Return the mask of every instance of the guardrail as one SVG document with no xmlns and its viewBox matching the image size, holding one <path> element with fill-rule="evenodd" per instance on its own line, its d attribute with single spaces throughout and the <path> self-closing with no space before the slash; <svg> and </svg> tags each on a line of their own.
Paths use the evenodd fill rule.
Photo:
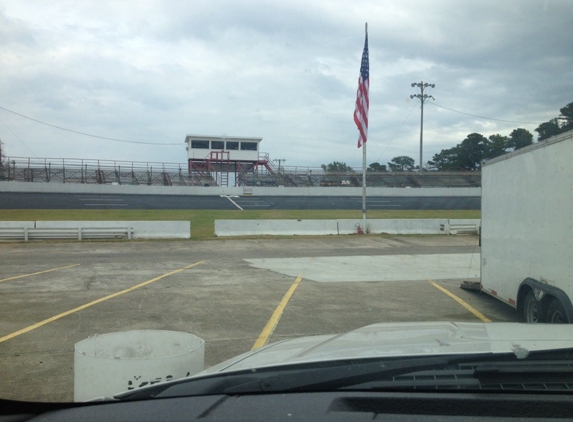
<svg viewBox="0 0 573 422">
<path fill-rule="evenodd" d="M 66 239 L 74 239 L 78 240 L 89 239 L 189 239 L 191 235 L 191 226 L 190 221 L 174 221 L 164 220 L 158 221 L 136 220 L 103 221 L 87 220 L 77 220 L 67 221 L 49 220 L 39 221 L 0 221 L 0 240 Z"/>
<path fill-rule="evenodd" d="M 440 224 L 440 230 L 445 232 L 450 235 L 455 235 L 461 233 L 476 234 L 480 233 L 479 232 L 480 223 L 475 223 L 458 223 Z"/>
<path fill-rule="evenodd" d="M 18 227 L 0 227 L 0 239 L 9 240 L 25 240 L 23 241 L 46 239 L 75 239 L 79 240 L 88 239 L 101 239 L 126 238 L 131 240 L 133 236 L 133 227 L 88 227 L 66 228 L 40 228 Z"/>
</svg>

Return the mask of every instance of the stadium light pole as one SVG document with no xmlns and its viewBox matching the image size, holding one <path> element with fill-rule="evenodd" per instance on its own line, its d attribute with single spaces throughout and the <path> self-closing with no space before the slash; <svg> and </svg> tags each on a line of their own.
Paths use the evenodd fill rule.
<svg viewBox="0 0 573 422">
<path fill-rule="evenodd" d="M 434 88 L 436 84 L 431 84 L 425 83 L 422 81 L 419 83 L 412 83 L 411 86 L 420 88 L 420 94 L 409 95 L 411 99 L 415 98 L 419 98 L 421 102 L 421 113 L 420 136 L 420 151 L 419 172 L 421 173 L 423 169 L 423 118 L 424 102 L 429 98 L 435 100 L 434 96 L 424 94 L 424 90 L 427 88 Z"/>
</svg>

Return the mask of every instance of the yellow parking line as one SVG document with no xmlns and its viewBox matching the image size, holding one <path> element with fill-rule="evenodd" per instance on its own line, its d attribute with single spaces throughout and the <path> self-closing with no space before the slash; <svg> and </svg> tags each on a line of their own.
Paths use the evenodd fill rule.
<svg viewBox="0 0 573 422">
<path fill-rule="evenodd" d="M 0 279 L 0 283 L 1 282 L 18 279 L 45 273 L 56 271 L 69 268 L 75 267 L 81 265 L 79 264 L 75 264 L 67 266 L 66 266 L 37 272 L 28 274 L 21 275 L 3 279 Z"/>
<path fill-rule="evenodd" d="M 254 350 L 263 347 L 267 342 L 277 325 L 288 302 L 296 289 L 299 285 L 302 280 L 304 272 L 308 266 L 299 275 L 286 293 L 281 301 L 273 313 L 271 317 L 263 329 L 257 340 L 253 346 L 251 350 Z M 314 259 L 313 257 L 309 263 L 309 265 Z"/>
<path fill-rule="evenodd" d="M 201 264 L 206 261 L 200 261 L 198 262 L 170 272 L 132 287 L 96 300 L 44 320 L 20 330 L 12 333 L 0 338 L 0 343 L 8 340 L 33 330 L 49 323 L 55 321 L 71 314 L 105 301 L 119 296 L 126 293 L 130 292 L 147 285 L 190 268 L 194 267 Z"/>
<path fill-rule="evenodd" d="M 491 320 L 478 311 L 466 302 L 449 291 L 436 283 L 430 280 L 428 280 L 432 285 L 453 299 L 468 310 L 483 322 L 491 322 Z"/>
</svg>

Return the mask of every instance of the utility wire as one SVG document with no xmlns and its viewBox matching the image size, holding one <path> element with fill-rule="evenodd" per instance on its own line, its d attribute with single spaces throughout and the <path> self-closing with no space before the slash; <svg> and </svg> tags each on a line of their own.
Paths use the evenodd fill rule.
<svg viewBox="0 0 573 422">
<path fill-rule="evenodd" d="M 34 155 L 35 158 L 38 158 L 30 148 L 14 133 L 10 127 L 6 125 L 4 121 L 0 120 L 0 123 L 10 131 L 15 138 L 19 140 L 22 145 L 24 145 L 25 148 L 29 150 L 32 155 Z M 4 155 L 6 155 L 5 153 Z"/>
<path fill-rule="evenodd" d="M 415 107 L 415 106 L 411 107 L 407 115 L 397 130 L 396 130 L 391 139 L 385 146 L 383 150 L 376 161 L 379 161 L 386 152 L 388 148 L 392 145 L 398 134 L 403 127 L 410 116 Z"/>
<path fill-rule="evenodd" d="M 463 112 L 449 108 L 445 107 L 434 102 L 431 102 L 427 104 L 429 104 L 451 111 L 461 114 L 479 118 L 489 120 L 504 122 L 512 123 L 533 124 L 537 124 L 536 122 L 516 121 L 507 120 L 491 118 L 472 114 Z"/>
<path fill-rule="evenodd" d="M 8 109 L 4 107 L 0 106 L 0 109 L 4 110 L 8 112 L 38 123 L 55 128 L 61 130 L 89 137 L 118 142 L 136 144 L 153 145 L 172 146 L 174 145 L 181 146 L 181 143 L 158 143 L 150 142 L 132 141 L 119 139 L 100 136 L 86 133 L 66 128 L 48 123 L 27 116 Z"/>
</svg>

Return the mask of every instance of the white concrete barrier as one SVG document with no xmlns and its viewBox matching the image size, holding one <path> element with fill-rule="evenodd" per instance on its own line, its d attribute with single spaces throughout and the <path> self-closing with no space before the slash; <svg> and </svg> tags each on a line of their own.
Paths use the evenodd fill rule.
<svg viewBox="0 0 573 422">
<path fill-rule="evenodd" d="M 29 193 L 55 193 L 78 194 L 109 194 L 132 195 L 211 195 L 215 196 L 224 195 L 242 195 L 243 191 L 243 187 L 213 187 L 191 186 L 167 186 L 127 185 L 82 184 L 62 183 L 53 183 L 0 181 L 0 192 Z"/>
<path fill-rule="evenodd" d="M 373 187 L 367 189 L 367 197 L 461 197 L 481 197 L 481 187 L 465 188 L 399 188 Z M 247 191 L 252 192 L 252 196 L 353 196 L 362 197 L 362 187 L 261 187 L 249 187 Z"/>
<path fill-rule="evenodd" d="M 35 221 L 0 221 L 0 228 L 34 228 L 35 226 Z"/>
<path fill-rule="evenodd" d="M 334 235 L 338 234 L 338 229 L 336 220 L 215 220 L 215 236 L 238 236 L 261 235 Z"/>
<path fill-rule="evenodd" d="M 362 189 L 357 187 L 218 187 L 184 186 L 110 185 L 26 182 L 0 181 L 0 192 L 20 192 L 86 194 L 165 195 L 201 195 L 216 196 L 223 195 L 276 196 L 362 196 Z M 481 187 L 469 188 L 377 188 L 367 188 L 367 197 L 374 197 L 476 197 L 481 197 Z"/>
<path fill-rule="evenodd" d="M 215 235 L 221 237 L 229 236 L 274 235 L 341 235 L 356 234 L 359 224 L 363 232 L 374 234 L 393 234 L 397 235 L 416 234 L 449 234 L 450 221 L 455 221 L 457 225 L 466 222 L 479 226 L 480 220 L 419 219 L 367 219 L 366 227 L 362 227 L 363 223 L 361 219 L 341 219 L 339 220 L 215 220 Z"/>
<path fill-rule="evenodd" d="M 339 234 L 353 234 L 357 233 L 357 225 L 360 225 L 363 233 L 380 234 L 394 234 L 398 235 L 413 234 L 444 234 L 440 229 L 442 224 L 447 224 L 448 219 L 366 219 L 366 227 L 362 227 L 363 223 L 360 218 L 355 220 L 337 220 L 339 228 Z"/>
</svg>

